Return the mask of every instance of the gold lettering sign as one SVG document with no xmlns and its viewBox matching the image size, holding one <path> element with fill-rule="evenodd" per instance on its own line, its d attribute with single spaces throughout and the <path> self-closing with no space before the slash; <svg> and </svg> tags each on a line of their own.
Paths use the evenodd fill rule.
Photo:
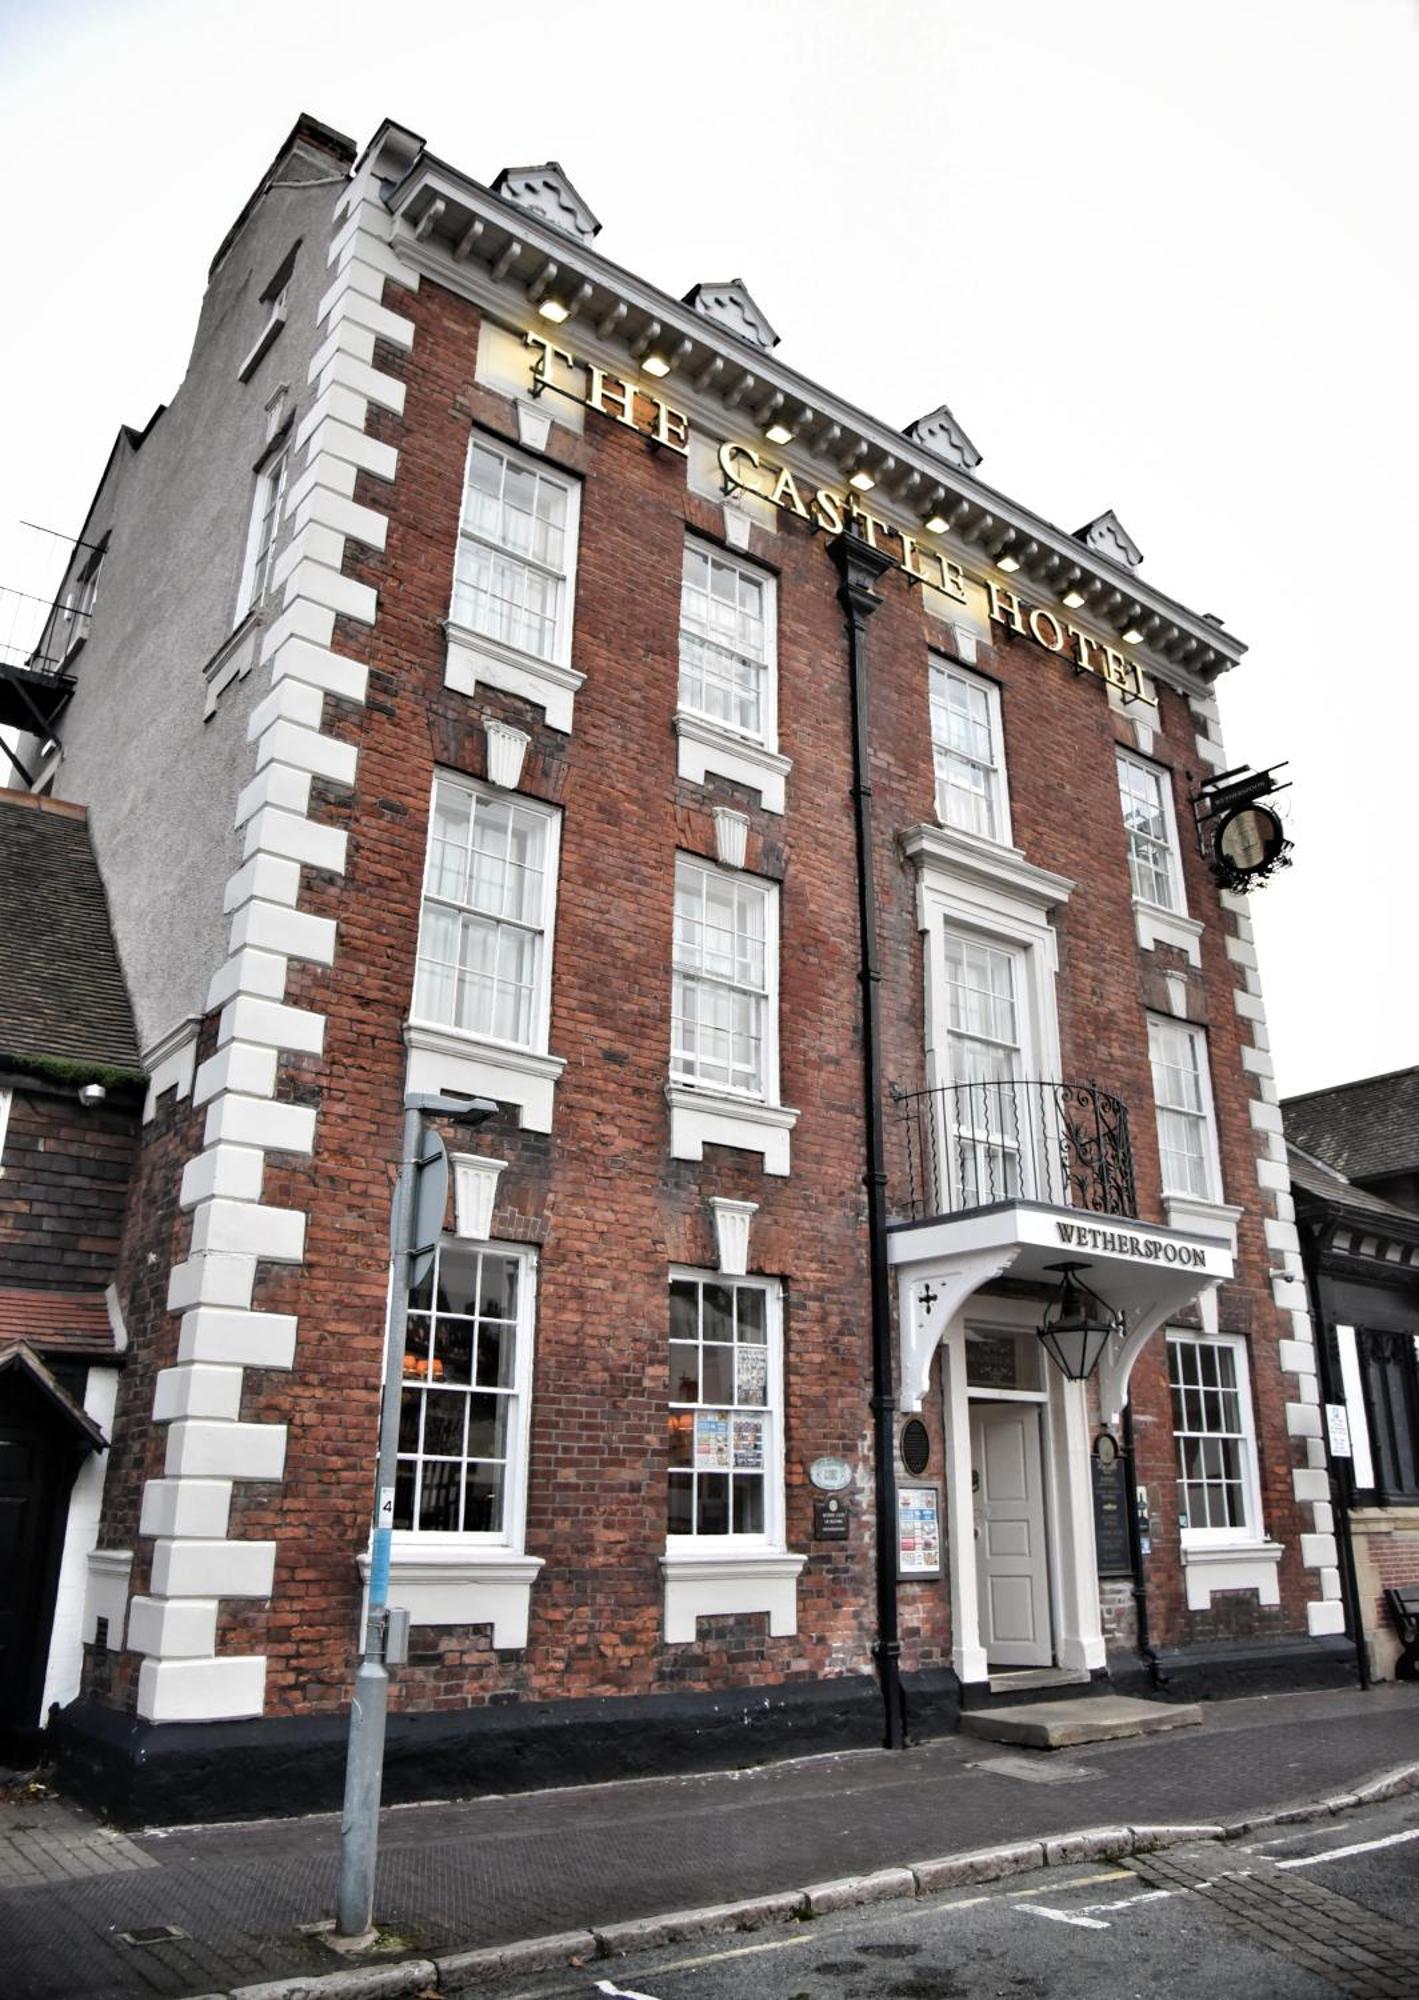
<svg viewBox="0 0 1419 2000">
<path fill-rule="evenodd" d="M 541 336 L 528 331 L 524 337 L 526 345 L 537 352 L 531 368 L 533 396 L 549 389 L 572 396 L 551 379 L 550 366 L 555 359 L 570 369 L 583 369 L 587 377 L 587 393 L 572 400 L 633 430 L 658 446 L 665 446 L 682 456 L 688 456 L 689 417 L 641 386 L 618 378 L 599 366 L 575 356 Z"/>
<path fill-rule="evenodd" d="M 749 446 L 728 439 L 718 446 L 718 461 L 727 491 L 742 491 L 833 535 L 842 534 L 849 520 L 872 548 L 881 550 L 910 580 L 935 590 L 954 603 L 966 605 L 968 583 L 984 589 L 990 620 L 1113 685 L 1127 697 L 1156 706 L 1156 698 L 1147 691 L 1138 662 L 1093 638 L 1047 606 L 1028 603 L 992 576 L 970 575 L 958 561 L 921 536 L 896 527 L 862 507 L 854 493 L 820 486 L 809 493 L 790 468 L 768 459 Z M 528 331 L 524 341 L 533 350 L 532 391 L 535 397 L 549 388 L 681 455 L 688 456 L 689 418 L 658 396 L 562 349 L 540 335 Z M 552 361 L 586 373 L 587 393 L 581 397 L 551 381 Z"/>
</svg>

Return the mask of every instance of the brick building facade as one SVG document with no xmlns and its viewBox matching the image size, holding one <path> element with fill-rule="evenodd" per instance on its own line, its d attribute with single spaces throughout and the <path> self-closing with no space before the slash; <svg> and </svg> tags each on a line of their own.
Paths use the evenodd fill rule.
<svg viewBox="0 0 1419 2000">
<path fill-rule="evenodd" d="M 1190 793 L 1224 762 L 1212 685 L 1241 645 L 1142 580 L 1138 551 L 1112 514 L 1068 536 L 981 484 L 976 449 L 945 407 L 896 432 L 793 373 L 741 282 L 670 299 L 599 255 L 596 219 L 558 166 L 508 172 L 486 189 L 388 125 L 362 153 L 303 119 L 218 254 L 187 379 L 170 409 L 111 463 L 84 538 L 106 552 L 92 628 L 56 742 L 26 746 L 38 783 L 89 805 L 153 1087 L 118 1279 L 131 1341 L 99 1549 L 133 1558 L 122 1590 L 103 1566 L 91 1599 L 89 1687 L 62 1724 L 69 1757 L 117 1796 L 141 1762 L 148 1804 L 328 1795 L 338 1776 L 368 1541 L 386 1311 L 390 1204 L 406 1093 L 443 1092 L 497 1103 L 477 1129 L 441 1120 L 455 1181 L 435 1270 L 407 1319 L 391 1595 L 413 1615 L 412 1660 L 395 1675 L 391 1785 L 510 1784 L 881 1738 L 879 1671 L 899 1670 L 909 1734 L 1032 1678 L 1170 1685 L 1342 1672 L 1346 1650 L 1311 1338 L 1245 899 L 1219 892 L 1193 838 Z M 1087 1385 L 1047 1363 L 1035 1331 L 1071 1257 L 1120 1321 Z M 864 1049 L 859 829 L 867 819 L 878 1036 Z M 155 708 L 180 777 L 159 789 L 129 712 Z M 891 1297 L 890 1397 L 874 1392 L 874 1276 Z M 870 1171 L 872 1106 L 883 1127 L 885 1186 Z"/>
<path fill-rule="evenodd" d="M 78 1696 L 82 1669 L 82 1632 L 126 1338 L 115 1281 L 144 1092 L 132 1019 L 82 805 L 0 790 L 0 1755 L 28 1755 L 48 1711 Z"/>
</svg>

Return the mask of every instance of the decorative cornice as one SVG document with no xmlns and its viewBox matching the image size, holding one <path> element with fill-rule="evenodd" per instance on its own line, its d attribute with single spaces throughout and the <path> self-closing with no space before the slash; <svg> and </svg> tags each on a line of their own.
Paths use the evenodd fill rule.
<svg viewBox="0 0 1419 2000">
<path fill-rule="evenodd" d="M 912 438 L 857 409 L 764 352 L 745 357 L 743 339 L 596 253 L 426 152 L 383 196 L 396 221 L 393 249 L 402 262 L 473 298 L 494 299 L 513 322 L 522 322 L 549 260 L 558 264 L 558 287 L 566 293 L 580 349 L 593 352 L 583 326 L 624 352 L 658 322 L 660 339 L 676 350 L 677 406 L 692 412 L 695 401 L 723 409 L 726 397 L 751 414 L 780 397 L 796 425 L 794 458 L 814 460 L 836 478 L 857 455 L 877 468 L 880 505 L 916 525 L 929 505 L 939 507 L 953 522 L 947 538 L 985 551 L 1008 543 L 1016 552 L 1022 576 L 1046 592 L 1080 579 L 1102 606 L 1123 608 L 1144 626 L 1148 668 L 1187 693 L 1204 693 L 1213 677 L 1240 659 L 1246 646 L 1215 623 L 1142 582 L 1132 570 L 998 493 Z M 422 224 L 436 201 L 443 205 L 427 228 Z"/>
</svg>

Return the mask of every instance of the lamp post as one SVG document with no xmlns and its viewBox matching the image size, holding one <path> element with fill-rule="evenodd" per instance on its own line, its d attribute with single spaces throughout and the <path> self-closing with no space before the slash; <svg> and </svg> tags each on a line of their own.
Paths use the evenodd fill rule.
<svg viewBox="0 0 1419 2000">
<path fill-rule="evenodd" d="M 1085 1262 L 1065 1262 L 1045 1267 L 1063 1273 L 1059 1293 L 1047 1306 L 1037 1335 L 1063 1374 L 1070 1380 L 1082 1382 L 1094 1372 L 1109 1338 L 1121 1326 L 1121 1315 L 1107 1304 L 1074 1274 L 1091 1267 Z"/>
<path fill-rule="evenodd" d="M 493 1101 L 424 1094 L 407 1096 L 400 1159 L 391 1218 L 391 1266 L 364 1646 L 352 1694 L 341 1834 L 341 1861 L 335 1929 L 340 1937 L 357 1938 L 371 1931 L 388 1693 L 388 1594 L 405 1331 L 414 1267 L 426 1268 L 442 1231 L 448 1183 L 448 1155 L 437 1132 L 424 1129 L 423 1117 L 433 1113 L 477 1125 L 497 1111 Z"/>
</svg>

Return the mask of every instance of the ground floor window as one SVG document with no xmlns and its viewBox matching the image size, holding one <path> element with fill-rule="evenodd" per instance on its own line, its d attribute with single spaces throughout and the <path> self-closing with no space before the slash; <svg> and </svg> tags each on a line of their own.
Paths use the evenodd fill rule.
<svg viewBox="0 0 1419 2000">
<path fill-rule="evenodd" d="M 520 1547 L 525 1509 L 527 1408 L 530 1381 L 535 1263 L 530 1251 L 444 1239 L 428 1278 L 411 1293 L 405 1334 L 394 1528 L 425 1534 L 452 1534 Z"/>
<path fill-rule="evenodd" d="M 769 1281 L 676 1273 L 670 1282 L 670 1361 L 668 1531 L 673 1546 L 701 1539 L 721 1544 L 730 1537 L 774 1547 L 782 1541 L 781 1352 L 781 1302 L 778 1286 Z"/>
<path fill-rule="evenodd" d="M 1419 1340 L 1406 1333 L 1359 1329 L 1357 1339 L 1366 1418 L 1368 1424 L 1375 1491 L 1380 1499 L 1419 1499 Z"/>
<path fill-rule="evenodd" d="M 1245 1343 L 1235 1337 L 1173 1334 L 1167 1339 L 1174 1429 L 1180 1461 L 1178 1488 L 1179 1524 L 1184 1544 L 1251 1540 L 1260 1532 L 1255 1450 Z"/>
</svg>

